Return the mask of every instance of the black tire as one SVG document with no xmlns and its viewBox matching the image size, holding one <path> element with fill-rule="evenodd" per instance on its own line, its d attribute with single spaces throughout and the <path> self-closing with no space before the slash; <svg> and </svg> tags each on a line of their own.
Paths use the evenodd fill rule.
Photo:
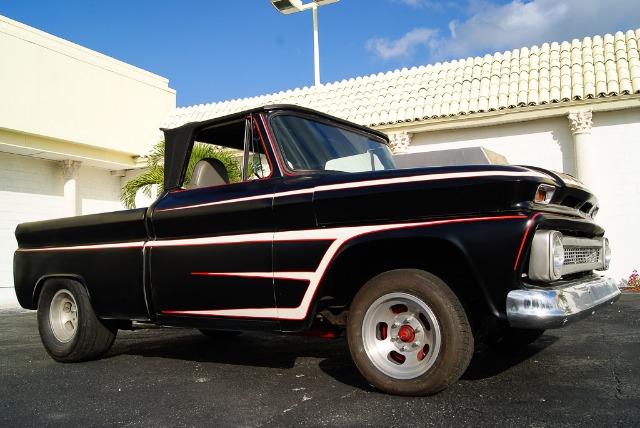
<svg viewBox="0 0 640 428">
<path fill-rule="evenodd" d="M 512 349 L 522 348 L 534 342 L 542 336 L 546 330 L 544 329 L 523 329 L 508 327 L 496 333 L 490 334 L 483 342 L 489 346 L 502 347 Z"/>
<path fill-rule="evenodd" d="M 210 329 L 198 329 L 202 334 L 211 339 L 218 339 L 231 338 L 239 336 L 243 332 L 239 331 L 214 330 Z"/>
<path fill-rule="evenodd" d="M 84 287 L 76 281 L 66 279 L 49 279 L 44 285 L 39 298 L 37 314 L 38 326 L 41 340 L 46 350 L 54 360 L 61 362 L 76 362 L 97 359 L 109 350 L 116 337 L 117 329 L 105 326 L 97 317 L 93 310 L 87 293 Z"/>
<path fill-rule="evenodd" d="M 419 396 L 435 394 L 459 379 L 467 368 L 474 353 L 474 338 L 465 311 L 457 297 L 441 279 L 425 271 L 409 269 L 391 271 L 381 274 L 368 281 L 356 295 L 349 311 L 347 334 L 351 355 L 360 372 L 374 386 L 390 394 Z"/>
</svg>

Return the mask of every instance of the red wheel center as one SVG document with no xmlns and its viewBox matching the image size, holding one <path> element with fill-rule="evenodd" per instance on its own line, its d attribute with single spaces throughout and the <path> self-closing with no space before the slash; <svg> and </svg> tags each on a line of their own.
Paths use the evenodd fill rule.
<svg viewBox="0 0 640 428">
<path fill-rule="evenodd" d="M 407 325 L 403 325 L 399 330 L 398 336 L 404 343 L 413 342 L 415 338 L 415 332 L 414 330 L 411 326 Z"/>
</svg>

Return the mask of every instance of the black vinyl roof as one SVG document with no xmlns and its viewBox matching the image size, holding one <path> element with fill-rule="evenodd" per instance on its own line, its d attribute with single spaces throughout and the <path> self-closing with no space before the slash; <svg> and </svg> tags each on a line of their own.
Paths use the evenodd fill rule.
<svg viewBox="0 0 640 428">
<path fill-rule="evenodd" d="M 179 187 L 181 179 L 195 134 L 204 129 L 217 125 L 236 121 L 240 122 L 249 115 L 260 113 L 270 113 L 282 111 L 298 112 L 326 119 L 341 125 L 367 133 L 372 134 L 388 142 L 388 136 L 381 132 L 329 115 L 310 109 L 294 105 L 285 105 L 268 105 L 220 117 L 197 122 L 191 122 L 175 128 L 162 129 L 165 136 L 164 189 L 171 189 Z"/>
</svg>

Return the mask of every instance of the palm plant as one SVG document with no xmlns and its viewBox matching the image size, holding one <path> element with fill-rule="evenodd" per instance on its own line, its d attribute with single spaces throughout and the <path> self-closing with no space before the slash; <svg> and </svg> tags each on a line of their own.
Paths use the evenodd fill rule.
<svg viewBox="0 0 640 428">
<path fill-rule="evenodd" d="M 148 163 L 147 170 L 139 176 L 127 181 L 121 190 L 120 199 L 125 207 L 131 209 L 135 208 L 135 198 L 138 191 L 142 190 L 144 195 L 151 197 L 153 185 L 157 185 L 160 191 L 164 191 L 164 167 L 165 143 L 163 139 L 155 145 L 148 156 Z M 189 183 L 196 163 L 201 159 L 213 157 L 218 159 L 223 162 L 228 171 L 230 183 L 240 181 L 241 177 L 241 166 L 236 156 L 231 150 L 216 146 L 196 142 L 193 147 L 186 173 L 185 180 L 185 186 Z"/>
</svg>

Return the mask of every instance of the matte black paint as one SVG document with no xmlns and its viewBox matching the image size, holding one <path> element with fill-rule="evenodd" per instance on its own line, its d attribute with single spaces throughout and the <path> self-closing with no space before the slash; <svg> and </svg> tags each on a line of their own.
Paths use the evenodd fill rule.
<svg viewBox="0 0 640 428">
<path fill-rule="evenodd" d="M 316 192 L 314 196 L 314 207 L 319 225 L 362 223 L 384 223 L 434 217 L 468 216 L 480 213 L 496 212 L 506 209 L 513 209 L 515 203 L 532 199 L 537 186 L 543 179 L 524 181 L 519 177 L 507 177 L 493 176 L 439 180 L 426 182 L 404 183 L 381 186 L 365 186 L 344 190 L 334 190 L 323 192 Z M 374 173 L 351 174 L 353 177 L 342 174 L 325 176 L 320 181 L 320 185 L 338 185 L 353 180 L 400 178 L 425 173 L 432 175 L 454 172 L 475 172 L 465 166 L 456 168 L 442 168 L 382 171 Z M 510 167 L 495 167 L 487 167 L 483 171 L 508 172 L 524 172 L 527 170 Z"/>
<path fill-rule="evenodd" d="M 138 209 L 48 220 L 21 224 L 17 226 L 15 234 L 21 249 L 82 245 L 91 245 L 103 243 L 112 243 L 136 241 L 143 241 L 147 239 L 147 233 L 144 222 L 146 208 Z"/>
<path fill-rule="evenodd" d="M 315 271 L 318 267 L 329 246 L 335 241 L 331 240 L 315 240 L 311 241 L 297 240 L 299 241 L 277 242 L 273 243 L 274 259 L 273 271 L 278 272 L 297 271 L 310 272 Z"/>
<path fill-rule="evenodd" d="M 277 306 L 280 308 L 297 308 L 301 303 L 304 295 L 307 290 L 310 281 L 302 280 L 295 280 L 275 279 L 274 284 Z"/>
<path fill-rule="evenodd" d="M 37 305 L 37 293 L 45 280 L 49 277 L 61 276 L 77 278 L 87 287 L 94 309 L 99 316 L 104 318 L 142 320 L 149 319 L 143 288 L 143 256 L 142 247 L 130 248 L 84 250 L 16 252 L 14 258 L 14 280 L 19 303 L 25 308 L 35 309 Z"/>
<path fill-rule="evenodd" d="M 152 289 L 155 299 L 155 306 L 159 313 L 166 310 L 180 310 L 223 309 L 253 307 L 274 307 L 273 280 L 261 278 L 245 278 L 226 275 L 203 275 L 208 274 L 223 274 L 237 272 L 270 272 L 272 268 L 271 255 L 272 242 L 232 244 L 163 247 L 151 248 L 150 264 Z"/>
<path fill-rule="evenodd" d="M 235 183 L 226 185 L 181 191 L 175 191 L 170 193 L 156 205 L 152 221 L 156 239 L 173 239 L 183 237 L 197 237 L 273 231 L 275 227 L 272 211 L 272 196 L 275 185 L 271 180 Z M 223 202 L 233 199 L 262 196 L 264 198 L 215 205 L 197 206 L 204 203 L 209 204 Z"/>
</svg>

